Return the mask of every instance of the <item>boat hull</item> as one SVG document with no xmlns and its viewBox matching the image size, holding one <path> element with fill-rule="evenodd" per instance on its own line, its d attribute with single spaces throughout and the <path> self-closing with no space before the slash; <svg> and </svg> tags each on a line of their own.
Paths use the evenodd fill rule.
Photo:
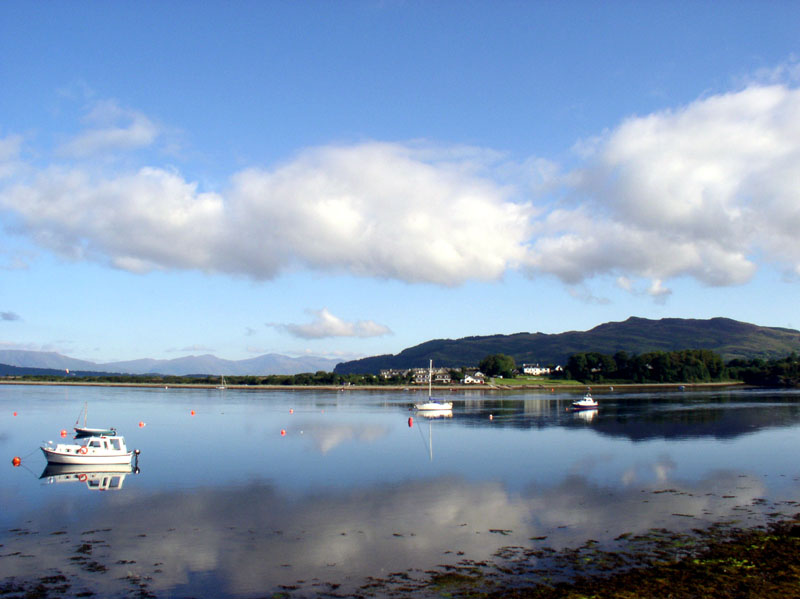
<svg viewBox="0 0 800 599">
<path fill-rule="evenodd" d="M 116 430 L 112 428 L 108 429 L 91 428 L 83 427 L 74 427 L 77 436 L 81 437 L 102 436 L 116 436 Z"/>
<path fill-rule="evenodd" d="M 570 409 L 573 411 L 578 411 L 597 410 L 598 408 L 598 404 L 590 405 L 575 405 L 573 404 Z"/>
<path fill-rule="evenodd" d="M 84 454 L 45 447 L 40 447 L 48 463 L 53 464 L 84 465 L 128 464 L 130 464 L 133 452 L 129 451 L 116 453 L 91 454 L 91 453 Z"/>
<path fill-rule="evenodd" d="M 416 410 L 423 411 L 441 411 L 452 410 L 453 404 L 452 402 L 442 402 L 428 401 L 428 402 L 417 404 L 414 406 Z"/>
</svg>

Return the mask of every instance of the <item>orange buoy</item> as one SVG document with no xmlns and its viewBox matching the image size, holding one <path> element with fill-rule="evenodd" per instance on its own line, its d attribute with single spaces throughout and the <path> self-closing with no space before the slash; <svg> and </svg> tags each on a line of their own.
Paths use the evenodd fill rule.
<svg viewBox="0 0 800 599">
<path fill-rule="evenodd" d="M 196 414 L 195 410 L 191 410 L 190 413 L 190 415 L 194 416 Z"/>
<path fill-rule="evenodd" d="M 13 413 L 14 418 L 15 417 L 17 416 L 17 412 L 15 410 Z"/>
<path fill-rule="evenodd" d="M 67 432 L 66 429 L 62 429 L 60 432 L 60 436 L 62 437 L 66 437 L 67 436 Z"/>
<path fill-rule="evenodd" d="M 408 420 L 408 426 L 410 429 L 413 425 L 413 417 L 409 417 Z"/>
<path fill-rule="evenodd" d="M 290 408 L 289 413 L 291 414 L 295 413 L 294 412 L 293 408 Z"/>
<path fill-rule="evenodd" d="M 281 429 L 280 433 L 282 437 L 286 435 L 286 433 L 285 429 Z"/>
<path fill-rule="evenodd" d="M 493 420 L 493 416 L 491 413 L 489 416 L 489 420 Z"/>
<path fill-rule="evenodd" d="M 142 428 L 145 426 L 145 423 L 142 421 L 141 420 L 138 424 L 139 427 Z"/>
<path fill-rule="evenodd" d="M 12 459 L 12 463 L 14 467 L 18 467 L 21 463 L 21 459 L 17 456 L 16 456 Z"/>
</svg>

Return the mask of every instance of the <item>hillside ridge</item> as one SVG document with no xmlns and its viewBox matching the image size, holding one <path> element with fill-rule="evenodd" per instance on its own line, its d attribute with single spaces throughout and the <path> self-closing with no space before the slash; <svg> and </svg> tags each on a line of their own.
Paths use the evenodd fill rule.
<svg viewBox="0 0 800 599">
<path fill-rule="evenodd" d="M 766 327 L 722 317 L 702 319 L 665 318 L 658 320 L 632 316 L 623 321 L 602 323 L 587 331 L 568 331 L 556 334 L 534 333 L 495 334 L 484 336 L 471 336 L 458 339 L 434 339 L 403 350 L 397 354 L 388 354 L 339 363 L 334 372 L 341 374 L 378 374 L 381 369 L 401 369 L 425 366 L 431 358 L 437 366 L 455 368 L 477 365 L 486 355 L 502 353 L 512 356 L 517 363 L 564 364 L 570 355 L 581 352 L 595 352 L 612 355 L 618 351 L 625 351 L 630 354 L 639 354 L 651 351 L 668 351 L 688 349 L 708 349 L 719 353 L 724 360 L 761 358 L 766 359 L 784 357 L 793 351 L 800 352 L 800 331 L 786 328 Z"/>
</svg>

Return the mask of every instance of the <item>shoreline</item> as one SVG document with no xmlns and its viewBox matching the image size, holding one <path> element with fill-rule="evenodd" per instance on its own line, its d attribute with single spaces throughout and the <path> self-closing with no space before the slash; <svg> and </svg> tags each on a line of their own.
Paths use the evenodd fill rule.
<svg viewBox="0 0 800 599">
<path fill-rule="evenodd" d="M 182 383 L 168 384 L 160 383 L 49 381 L 34 381 L 0 380 L 0 385 L 63 386 L 109 387 L 132 388 L 158 388 L 166 390 L 195 389 L 224 390 L 267 390 L 271 391 L 278 390 L 294 391 L 299 390 L 318 390 L 344 392 L 357 390 L 378 391 L 423 392 L 427 391 L 427 385 L 351 385 L 347 386 L 335 385 L 241 385 L 229 384 L 222 389 L 213 384 L 196 384 Z M 739 381 L 727 381 L 725 382 L 691 383 L 627 383 L 587 385 L 581 384 L 543 384 L 531 385 L 527 384 L 511 385 L 490 384 L 454 385 L 435 385 L 431 387 L 438 392 L 477 391 L 513 391 L 517 390 L 562 391 L 567 390 L 582 393 L 587 386 L 595 393 L 603 393 L 604 391 L 662 389 L 678 388 L 693 389 L 735 387 L 747 387 L 746 383 Z"/>
</svg>

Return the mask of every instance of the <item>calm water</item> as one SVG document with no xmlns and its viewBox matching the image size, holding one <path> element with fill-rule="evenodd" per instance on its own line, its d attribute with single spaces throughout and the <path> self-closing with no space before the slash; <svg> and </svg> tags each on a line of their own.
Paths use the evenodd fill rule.
<svg viewBox="0 0 800 599">
<path fill-rule="evenodd" d="M 800 394 L 796 391 L 723 391 L 636 393 L 595 392 L 602 405 L 597 413 L 574 414 L 565 410 L 573 396 L 550 392 L 454 393 L 451 418 L 428 419 L 408 411 L 415 392 L 237 391 L 0 385 L 0 447 L 6 466 L 0 469 L 0 578 L 34 579 L 57 572 L 68 576 L 74 596 L 85 590 L 104 596 L 125 596 L 140 588 L 161 597 L 210 596 L 263 596 L 283 590 L 299 597 L 362 587 L 368 580 L 402 572 L 413 579 L 448 564 L 472 560 L 501 564 L 500 548 L 546 543 L 556 549 L 581 545 L 590 538 L 610 547 L 621 533 L 643 533 L 653 528 L 688 529 L 723 520 L 756 525 L 775 512 L 795 514 L 800 493 Z M 140 448 L 139 473 L 102 478 L 49 477 L 38 445 L 72 428 L 85 402 L 89 404 L 89 426 L 115 426 L 131 448 Z M 22 466 L 12 467 L 12 456 L 22 456 Z M 102 491 L 105 481 L 119 487 Z"/>
</svg>

